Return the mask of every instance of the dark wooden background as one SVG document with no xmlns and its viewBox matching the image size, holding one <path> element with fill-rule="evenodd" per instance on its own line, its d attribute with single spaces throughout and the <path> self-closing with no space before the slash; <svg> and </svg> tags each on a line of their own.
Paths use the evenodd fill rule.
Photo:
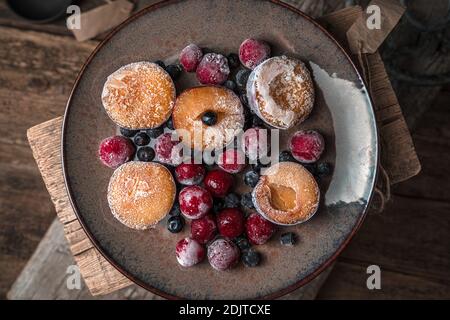
<svg viewBox="0 0 450 320">
<path fill-rule="evenodd" d="M 392 70 L 392 80 L 407 119 L 423 169 L 419 175 L 394 187 L 392 200 L 382 214 L 369 216 L 360 231 L 339 259 L 329 278 L 319 293 L 319 299 L 354 299 L 450 298 L 450 182 L 450 85 L 443 83 L 434 83 L 430 86 L 398 80 L 399 75 Z M 0 261 L 0 298 L 5 298 L 7 292 L 34 250 L 56 215 L 31 154 L 26 138 L 26 130 L 30 127 L 63 114 L 65 104 L 74 80 L 82 64 L 101 38 L 82 43 L 77 43 L 61 21 L 43 25 L 32 24 L 12 14 L 4 1 L 0 0 Z M 450 57 L 449 32 L 421 33 L 404 18 L 389 39 L 389 47 L 383 48 L 383 55 L 389 59 L 393 50 L 406 44 L 412 47 L 411 57 L 404 57 L 408 67 L 418 73 L 431 75 L 450 71 Z M 340 8 L 353 1 L 337 0 L 286 0 L 298 6 L 315 17 Z M 432 21 L 443 12 L 442 5 L 448 1 L 418 1 L 413 8 L 422 21 Z M 369 291 L 366 287 L 366 267 L 372 264 L 380 265 L 382 272 L 382 289 Z M 81 1 L 82 11 L 102 1 Z M 135 1 L 138 9 L 154 1 Z"/>
</svg>

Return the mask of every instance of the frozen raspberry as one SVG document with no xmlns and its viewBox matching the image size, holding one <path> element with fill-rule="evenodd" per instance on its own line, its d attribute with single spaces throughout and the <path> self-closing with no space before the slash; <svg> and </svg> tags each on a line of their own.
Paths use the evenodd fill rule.
<svg viewBox="0 0 450 320">
<path fill-rule="evenodd" d="M 216 224 L 214 219 L 211 215 L 207 215 L 199 219 L 193 220 L 191 223 L 191 237 L 196 240 L 200 243 L 204 244 L 213 239 L 216 233 L 217 229 Z"/>
<path fill-rule="evenodd" d="M 264 158 L 268 156 L 268 152 L 270 148 L 270 143 L 269 130 L 261 128 L 256 127 L 252 128 L 246 130 L 242 136 L 242 145 L 243 149 L 249 160 L 253 162 L 260 159 Z"/>
<path fill-rule="evenodd" d="M 217 224 L 219 232 L 221 235 L 227 238 L 232 239 L 242 234 L 244 230 L 244 215 L 239 209 L 235 208 L 230 208 L 220 211 L 217 215 Z"/>
<path fill-rule="evenodd" d="M 291 138 L 289 144 L 290 149 L 293 157 L 298 161 L 305 163 L 312 163 L 317 161 L 320 157 L 324 149 L 324 140 L 321 134 L 316 131 L 312 130 L 300 130 L 295 133 Z"/>
<path fill-rule="evenodd" d="M 234 149 L 227 149 L 227 150 L 220 154 L 218 158 L 218 166 L 223 170 L 229 173 L 233 173 L 234 174 L 242 171 L 245 167 L 245 155 L 241 151 Z"/>
<path fill-rule="evenodd" d="M 213 200 L 209 192 L 205 189 L 199 186 L 193 185 L 195 186 L 189 186 L 182 189 L 179 194 L 179 199 L 180 209 L 183 215 L 190 219 L 198 219 L 206 215 L 213 206 Z"/>
<path fill-rule="evenodd" d="M 187 237 L 187 238 L 182 239 L 177 243 L 176 248 L 176 257 L 179 264 L 184 267 L 190 267 L 200 262 L 204 259 L 205 255 L 205 249 L 200 243 L 193 239 Z"/>
<path fill-rule="evenodd" d="M 158 161 L 164 163 L 171 165 L 176 165 L 182 162 L 182 145 L 177 141 L 172 141 L 172 133 L 164 133 L 157 138 L 155 145 L 155 150 Z"/>
<path fill-rule="evenodd" d="M 98 155 L 103 164 L 109 167 L 114 169 L 118 167 L 122 164 L 130 160 L 133 156 L 135 152 L 135 148 L 131 141 L 125 137 L 119 136 L 113 136 L 105 139 L 101 142 L 98 151 Z"/>
<path fill-rule="evenodd" d="M 203 55 L 201 48 L 194 44 L 190 44 L 184 48 L 181 52 L 180 55 L 179 60 L 185 71 L 190 72 L 194 72 L 202 59 Z"/>
<path fill-rule="evenodd" d="M 252 244 L 258 245 L 266 243 L 271 237 L 275 230 L 275 225 L 270 222 L 257 213 L 252 213 L 248 218 L 245 225 L 247 237 Z"/>
<path fill-rule="evenodd" d="M 204 84 L 219 85 L 223 83 L 227 80 L 230 71 L 226 57 L 220 54 L 214 53 L 206 53 L 203 57 L 197 68 L 196 72 L 197 78 L 200 83 Z"/>
<path fill-rule="evenodd" d="M 205 168 L 200 164 L 183 163 L 175 168 L 175 176 L 178 182 L 184 185 L 192 185 L 199 184 L 203 180 L 205 173 Z"/>
<path fill-rule="evenodd" d="M 232 175 L 228 173 L 221 170 L 213 170 L 208 172 L 204 180 L 205 187 L 213 196 L 218 197 L 224 197 L 230 190 L 233 185 L 234 180 Z"/>
<path fill-rule="evenodd" d="M 258 40 L 252 39 L 246 39 L 241 43 L 239 50 L 239 57 L 242 64 L 249 69 L 253 69 L 259 64 L 265 60 L 270 57 L 271 52 L 270 47 L 266 42 Z"/>
<path fill-rule="evenodd" d="M 208 247 L 207 252 L 208 260 L 211 266 L 215 269 L 221 271 L 229 269 L 236 265 L 239 261 L 240 253 L 238 248 L 232 241 L 224 239 L 218 239 L 211 243 Z"/>
</svg>

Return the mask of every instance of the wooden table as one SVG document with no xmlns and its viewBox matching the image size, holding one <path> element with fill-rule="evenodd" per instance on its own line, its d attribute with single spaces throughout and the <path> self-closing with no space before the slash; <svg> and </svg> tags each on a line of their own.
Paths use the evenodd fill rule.
<svg viewBox="0 0 450 320">
<path fill-rule="evenodd" d="M 332 273 L 319 293 L 321 299 L 360 298 L 370 299 L 377 298 L 395 299 L 406 298 L 450 298 L 450 171 L 450 87 L 432 87 L 426 105 L 421 104 L 419 113 L 412 102 L 404 107 L 406 117 L 414 120 L 413 138 L 423 167 L 421 175 L 394 187 L 394 197 L 383 214 L 369 216 L 358 234 L 339 259 Z M 0 2 L 0 220 L 0 297 L 5 298 L 8 290 L 38 244 L 54 218 L 54 210 L 33 159 L 26 138 L 26 129 L 63 113 L 66 101 L 76 75 L 82 64 L 99 40 L 94 40 L 82 43 L 77 43 L 60 22 L 44 25 L 34 25 L 14 16 L 4 2 Z M 304 5 L 302 9 L 316 17 L 343 7 L 345 0 L 315 1 L 290 0 Z M 368 290 L 366 286 L 366 267 L 372 264 L 380 265 L 382 272 L 382 290 Z M 112 297 L 119 298 L 134 298 L 145 297 L 145 292 L 126 289 Z M 410 101 L 410 94 L 399 87 L 399 101 Z M 86 291 L 79 292 L 77 298 L 90 297 Z M 152 1 L 138 1 L 138 7 L 142 7 Z"/>
</svg>

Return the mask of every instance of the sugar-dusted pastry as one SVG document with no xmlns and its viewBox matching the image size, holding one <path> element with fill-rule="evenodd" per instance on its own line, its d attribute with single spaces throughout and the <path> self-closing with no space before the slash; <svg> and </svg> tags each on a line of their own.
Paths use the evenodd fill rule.
<svg viewBox="0 0 450 320">
<path fill-rule="evenodd" d="M 189 88 L 178 96 L 172 117 L 174 126 L 183 141 L 192 147 L 200 150 L 221 148 L 233 141 L 234 136 L 244 127 L 244 117 L 243 108 L 241 103 L 239 97 L 230 90 L 223 87 L 211 86 Z M 184 130 L 190 134 L 190 140 L 188 143 L 181 133 Z"/>
<path fill-rule="evenodd" d="M 252 194 L 254 206 L 259 213 L 269 220 L 277 224 L 286 225 L 291 225 L 303 222 L 311 218 L 318 208 L 320 192 L 317 184 L 314 178 L 310 172 L 300 164 L 292 162 L 280 162 L 267 169 L 261 177 Z"/>
<path fill-rule="evenodd" d="M 176 95 L 174 83 L 168 73 L 157 64 L 143 61 L 129 64 L 122 67 L 110 75 L 107 79 L 104 85 L 102 95 L 102 103 L 108 115 L 118 126 L 129 129 L 141 129 L 154 128 L 160 126 L 170 117 L 175 101 Z"/>
<path fill-rule="evenodd" d="M 129 162 L 124 164 L 115 170 L 109 182 L 107 199 L 114 217 L 127 226 L 131 228 L 143 230 L 153 226 L 166 216 L 172 207 L 175 198 L 176 188 L 174 180 L 169 170 L 161 164 L 149 162 Z"/>
<path fill-rule="evenodd" d="M 314 102 L 314 86 L 309 72 L 304 63 L 299 60 L 282 56 L 278 56 L 266 60 L 257 66 L 250 75 L 247 84 L 247 96 L 250 108 L 264 121 L 271 126 L 282 129 L 288 129 L 306 119 L 312 110 Z"/>
</svg>

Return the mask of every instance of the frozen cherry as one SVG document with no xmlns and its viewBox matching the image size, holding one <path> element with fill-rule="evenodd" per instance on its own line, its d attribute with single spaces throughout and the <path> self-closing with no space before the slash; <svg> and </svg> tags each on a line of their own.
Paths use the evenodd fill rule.
<svg viewBox="0 0 450 320">
<path fill-rule="evenodd" d="M 195 240 L 191 238 L 184 238 L 179 241 L 176 246 L 176 257 L 179 264 L 184 267 L 190 267 L 200 262 L 204 259 L 205 255 L 205 249 L 200 243 Z"/>
<path fill-rule="evenodd" d="M 204 244 L 213 239 L 215 235 L 217 230 L 216 223 L 214 219 L 211 215 L 207 215 L 199 219 L 193 220 L 191 223 L 191 237 L 196 240 L 200 243 Z"/>
<path fill-rule="evenodd" d="M 265 60 L 270 57 L 270 51 L 271 53 L 270 47 L 266 42 L 254 39 L 246 39 L 241 43 L 239 50 L 239 57 L 242 64 L 249 69 L 253 69 L 259 64 Z"/>
<path fill-rule="evenodd" d="M 175 176 L 178 182 L 184 185 L 192 185 L 199 184 L 203 180 L 205 173 L 205 168 L 200 164 L 183 163 L 175 168 Z"/>
<path fill-rule="evenodd" d="M 193 186 L 189 186 L 182 189 L 179 194 L 179 202 L 181 211 L 184 216 L 190 219 L 198 219 L 206 215 L 213 206 L 213 200 L 209 192 L 205 189 L 199 186 L 195 185 Z"/>
<path fill-rule="evenodd" d="M 227 238 L 232 239 L 242 234 L 244 230 L 244 216 L 240 209 L 234 208 L 228 208 L 221 211 L 217 214 L 217 226 L 220 234 Z"/>
<path fill-rule="evenodd" d="M 200 83 L 204 84 L 219 85 L 223 83 L 227 80 L 230 71 L 226 57 L 220 54 L 214 53 L 206 53 L 203 57 L 197 68 L 196 72 L 197 78 Z"/>
<path fill-rule="evenodd" d="M 291 138 L 289 142 L 289 147 L 291 151 L 293 157 L 298 161 L 305 163 L 312 163 L 317 161 L 320 157 L 324 150 L 324 139 L 320 133 L 314 130 L 300 130 L 295 133 Z"/>
<path fill-rule="evenodd" d="M 245 167 L 245 156 L 243 152 L 239 150 L 233 149 L 228 149 L 221 153 L 218 157 L 218 166 L 223 170 L 229 173 L 233 173 L 233 174 L 241 172 Z"/>
<path fill-rule="evenodd" d="M 109 167 L 114 169 L 118 167 L 124 163 L 132 159 L 135 152 L 135 148 L 132 142 L 128 139 L 124 137 L 120 136 L 113 136 L 105 139 L 101 141 L 98 152 L 98 155 L 103 164 Z"/>
<path fill-rule="evenodd" d="M 270 222 L 257 213 L 252 213 L 247 219 L 245 226 L 247 236 L 251 244 L 259 245 L 267 242 L 272 236 L 275 231 L 275 225 Z"/>
<path fill-rule="evenodd" d="M 238 248 L 232 241 L 225 239 L 219 239 L 216 240 L 208 246 L 207 252 L 208 260 L 211 266 L 215 269 L 221 271 L 229 269 L 236 265 L 239 261 L 240 253 Z"/>
<path fill-rule="evenodd" d="M 250 161 L 254 162 L 258 160 L 266 157 L 270 148 L 269 141 L 270 141 L 269 132 L 267 129 L 259 128 L 251 128 L 246 130 L 242 136 L 242 146 L 244 150 L 245 154 L 246 154 Z"/>
<path fill-rule="evenodd" d="M 179 146 L 179 141 L 172 141 L 172 133 L 164 133 L 157 138 L 155 145 L 155 149 L 157 160 L 160 162 L 171 165 L 175 165 L 181 163 L 182 159 L 182 150 L 181 143 Z"/>
<path fill-rule="evenodd" d="M 201 48 L 194 44 L 190 44 L 184 48 L 181 52 L 180 55 L 179 60 L 185 71 L 189 72 L 193 72 L 196 71 L 197 67 L 202 59 L 203 55 Z"/>
<path fill-rule="evenodd" d="M 218 197 L 224 197 L 230 190 L 233 185 L 234 180 L 232 175 L 224 171 L 220 170 L 213 170 L 208 172 L 204 180 L 205 187 L 213 196 Z"/>
</svg>

